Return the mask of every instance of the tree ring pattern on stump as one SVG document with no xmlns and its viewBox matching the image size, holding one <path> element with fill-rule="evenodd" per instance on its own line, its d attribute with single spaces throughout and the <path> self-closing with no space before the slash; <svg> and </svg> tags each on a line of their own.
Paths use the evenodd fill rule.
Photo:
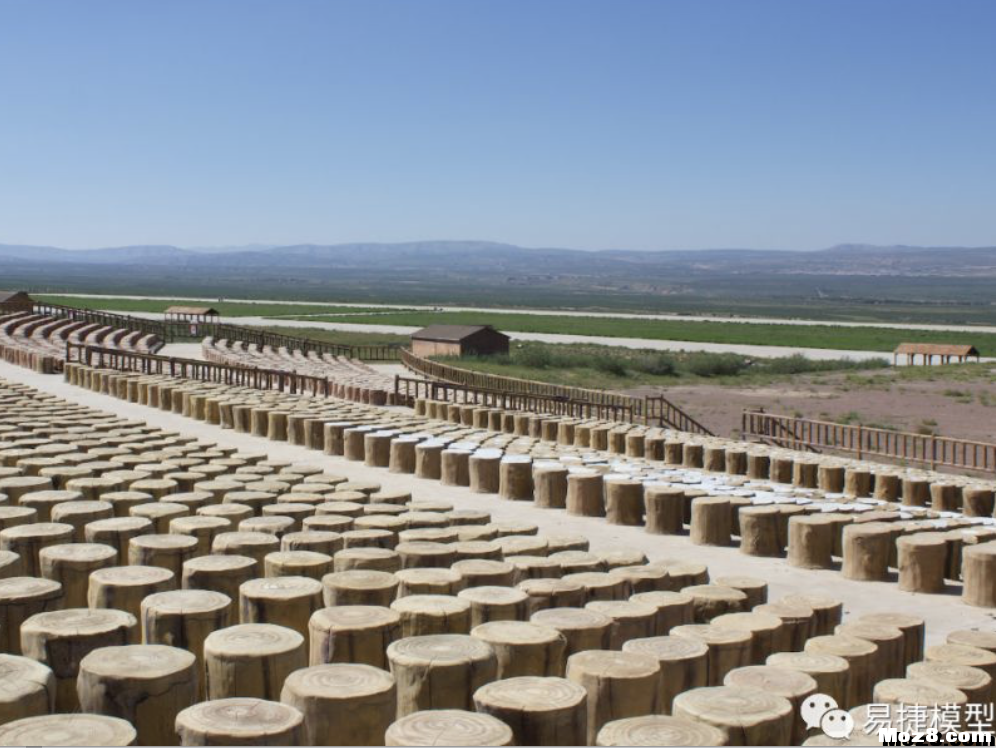
<svg viewBox="0 0 996 748">
<path fill-rule="evenodd" d="M 489 715 L 459 710 L 432 710 L 417 712 L 402 718 L 390 726 L 385 737 L 388 745 L 405 746 L 493 746 L 512 745 L 512 730 L 501 721 Z"/>
</svg>

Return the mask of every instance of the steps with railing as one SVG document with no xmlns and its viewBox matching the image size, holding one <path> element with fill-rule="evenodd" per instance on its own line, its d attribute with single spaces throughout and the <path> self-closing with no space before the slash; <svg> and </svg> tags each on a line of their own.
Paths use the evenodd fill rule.
<svg viewBox="0 0 996 748">
<path fill-rule="evenodd" d="M 599 390 L 573 387 L 471 371 L 418 356 L 408 349 L 401 349 L 400 360 L 410 370 L 425 377 L 459 387 L 464 397 L 473 392 L 482 397 L 498 395 L 516 396 L 511 402 L 525 403 L 523 410 L 535 410 L 551 403 L 568 403 L 579 412 L 586 410 L 617 415 L 612 420 L 630 420 L 651 425 L 667 426 L 678 430 L 712 436 L 712 432 L 664 396 L 636 397 Z"/>
</svg>

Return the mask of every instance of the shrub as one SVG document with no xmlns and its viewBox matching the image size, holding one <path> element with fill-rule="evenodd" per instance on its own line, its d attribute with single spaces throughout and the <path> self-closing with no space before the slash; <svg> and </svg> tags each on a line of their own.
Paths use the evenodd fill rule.
<svg viewBox="0 0 996 748">
<path fill-rule="evenodd" d="M 742 372 L 751 365 L 745 357 L 734 354 L 712 354 L 691 358 L 687 363 L 687 368 L 690 373 L 705 378 L 721 376 L 734 376 Z"/>
</svg>

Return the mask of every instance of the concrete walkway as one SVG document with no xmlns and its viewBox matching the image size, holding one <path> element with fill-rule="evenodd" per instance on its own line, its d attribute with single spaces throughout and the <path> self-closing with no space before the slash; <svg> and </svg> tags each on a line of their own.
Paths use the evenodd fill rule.
<svg viewBox="0 0 996 748">
<path fill-rule="evenodd" d="M 692 545 L 686 536 L 660 536 L 647 534 L 641 528 L 610 525 L 605 520 L 569 516 L 564 511 L 539 509 L 529 502 L 511 502 L 492 495 L 473 494 L 465 488 L 443 486 L 439 482 L 395 474 L 300 447 L 235 432 L 74 387 L 59 377 L 41 375 L 0 361 L 0 378 L 24 383 L 75 402 L 132 419 L 138 419 L 163 429 L 180 431 L 214 443 L 235 447 L 243 452 L 264 452 L 272 458 L 319 465 L 330 471 L 357 480 L 377 481 L 385 489 L 410 490 L 416 500 L 445 500 L 459 509 L 480 509 L 490 511 L 495 521 L 522 520 L 537 524 L 541 533 L 576 533 L 588 537 L 594 551 L 622 549 L 643 551 L 651 560 L 674 558 L 708 564 L 712 579 L 726 575 L 759 577 L 768 580 L 771 600 L 793 593 L 826 595 L 845 601 L 845 619 L 871 612 L 903 612 L 924 617 L 927 622 L 927 638 L 930 643 L 941 643 L 951 630 L 978 628 L 992 630 L 995 611 L 962 605 L 956 589 L 949 594 L 929 595 L 900 592 L 895 582 L 859 582 L 843 579 L 837 571 L 805 571 L 789 566 L 785 560 L 745 556 L 735 548 L 718 548 Z"/>
</svg>

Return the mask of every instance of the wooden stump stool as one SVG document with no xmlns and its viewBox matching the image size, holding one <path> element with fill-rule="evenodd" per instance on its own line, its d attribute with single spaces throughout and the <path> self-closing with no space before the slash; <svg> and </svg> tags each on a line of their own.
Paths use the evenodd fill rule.
<svg viewBox="0 0 996 748">
<path fill-rule="evenodd" d="M 384 739 L 386 746 L 507 746 L 513 744 L 513 733 L 509 726 L 492 716 L 460 709 L 433 709 L 412 713 L 397 720 L 387 729 Z"/>
<path fill-rule="evenodd" d="M 802 514 L 788 518 L 788 549 L 787 560 L 790 565 L 806 569 L 833 568 L 832 553 L 834 545 L 834 525 L 820 514 L 807 515 Z"/>
<path fill-rule="evenodd" d="M 281 686 L 291 672 L 307 666 L 307 655 L 304 636 L 286 627 L 267 624 L 244 624 L 221 629 L 210 634 L 204 641 L 205 683 L 206 696 L 210 700 L 241 697 L 275 700 L 279 698 Z"/>
<path fill-rule="evenodd" d="M 332 663 L 359 663 L 383 669 L 388 669 L 386 650 L 391 643 L 401 638 L 401 619 L 397 612 L 385 607 L 352 605 L 341 605 L 319 609 L 313 614 L 309 622 L 310 660 L 311 666 Z"/>
<path fill-rule="evenodd" d="M 598 733 L 595 745 L 602 746 L 727 746 L 727 736 L 724 731 L 703 723 L 669 716 L 654 715 L 628 718 L 607 723 Z"/>
<path fill-rule="evenodd" d="M 924 654 L 924 661 L 929 662 L 961 665 L 980 669 L 987 673 L 994 681 L 994 700 L 996 700 L 996 654 L 990 651 L 971 646 L 955 644 L 944 644 L 927 647 Z"/>
<path fill-rule="evenodd" d="M 946 663 L 930 662 L 918 662 L 908 665 L 905 674 L 907 679 L 957 689 L 965 695 L 968 703 L 985 703 L 992 698 L 993 680 L 986 672 L 978 668 Z"/>
<path fill-rule="evenodd" d="M 112 610 L 92 610 L 85 608 L 74 608 L 36 614 L 22 623 L 20 635 L 24 655 L 50 668 L 55 679 L 53 712 L 77 712 L 81 708 L 77 692 L 77 681 L 81 660 L 92 651 L 105 647 L 126 645 L 138 623 L 129 613 Z"/>
<path fill-rule="evenodd" d="M 499 466 L 502 456 L 501 451 L 496 449 L 480 449 L 469 455 L 469 485 L 473 493 L 498 493 L 500 485 Z"/>
<path fill-rule="evenodd" d="M 474 703 L 478 713 L 491 715 L 511 728 L 515 745 L 584 745 L 586 740 L 587 691 L 580 685 L 559 677 L 520 676 L 501 680 L 483 686 L 474 693 Z"/>
<path fill-rule="evenodd" d="M 705 624 L 680 625 L 672 629 L 671 636 L 688 638 L 704 644 L 708 647 L 708 676 L 710 685 L 720 685 L 728 671 L 751 664 L 752 634 L 748 631 Z"/>
<path fill-rule="evenodd" d="M 40 746 L 49 745 L 72 746 L 129 746 L 137 744 L 138 734 L 135 728 L 126 720 L 104 715 L 75 713 L 77 714 L 56 714 L 26 717 L 0 725 L 0 746 Z"/>
<path fill-rule="evenodd" d="M 284 683 L 281 698 L 282 703 L 292 706 L 303 714 L 306 745 L 382 745 L 387 729 L 395 719 L 397 700 L 394 678 L 386 671 L 369 665 L 350 663 L 337 663 L 312 666 L 291 673 Z"/>
<path fill-rule="evenodd" d="M 229 626 L 234 615 L 232 598 L 218 592 L 188 589 L 171 591 L 149 595 L 141 603 L 141 619 L 142 641 L 147 644 L 161 644 L 181 648 L 191 652 L 197 659 L 198 672 L 202 670 L 204 658 L 203 653 L 205 640 L 212 632 Z M 204 683 L 199 683 L 199 697 L 204 698 Z"/>
<path fill-rule="evenodd" d="M 423 636 L 439 634 L 468 634 L 471 627 L 470 603 L 458 597 L 447 595 L 411 595 L 398 598 L 389 607 L 400 616 L 403 637 Z"/>
<path fill-rule="evenodd" d="M 568 488 L 568 469 L 555 464 L 534 466 L 533 474 L 534 492 L 534 502 L 537 507 L 561 509 L 566 507 Z"/>
<path fill-rule="evenodd" d="M 606 519 L 613 524 L 639 526 L 643 524 L 644 507 L 643 486 L 642 481 L 620 477 L 613 477 L 604 480 Z"/>
<path fill-rule="evenodd" d="M 120 565 L 128 564 L 128 551 L 130 540 L 140 535 L 153 533 L 153 528 L 151 520 L 140 517 L 123 517 L 100 520 L 88 523 L 84 529 L 86 542 L 103 544 L 114 548 L 117 552 L 117 560 Z"/>
<path fill-rule="evenodd" d="M 752 638 L 750 659 L 753 664 L 758 665 L 764 664 L 767 657 L 771 654 L 786 649 L 785 627 L 782 619 L 769 613 L 747 612 L 723 614 L 711 620 L 714 626 L 729 628 L 750 633 Z"/>
<path fill-rule="evenodd" d="M 396 597 L 399 583 L 393 573 L 375 570 L 355 569 L 326 575 L 322 580 L 325 606 L 364 605 L 389 607 Z"/>
<path fill-rule="evenodd" d="M 848 709 L 871 701 L 873 681 L 876 675 L 873 670 L 877 659 L 877 646 L 869 641 L 841 635 L 823 635 L 812 638 L 806 642 L 805 649 L 806 653 L 835 655 L 844 659 L 850 664 L 846 699 L 841 704 L 842 708 Z"/>
<path fill-rule="evenodd" d="M 878 681 L 874 687 L 873 698 L 875 703 L 911 706 L 920 706 L 930 708 L 952 705 L 958 708 L 959 714 L 968 702 L 967 696 L 960 690 L 943 684 L 905 678 L 888 678 Z"/>
<path fill-rule="evenodd" d="M 398 592 L 398 598 L 410 595 L 455 595 L 463 589 L 463 578 L 458 572 L 444 568 L 408 568 L 396 572 L 395 576 L 399 583 Z"/>
<path fill-rule="evenodd" d="M 803 702 L 811 695 L 817 693 L 818 684 L 811 676 L 796 670 L 764 665 L 758 665 L 736 669 L 728 673 L 724 680 L 724 686 L 756 691 L 782 697 L 788 700 L 792 706 L 791 744 L 798 745 L 805 739 L 808 729 L 800 713 Z"/>
<path fill-rule="evenodd" d="M 659 702 L 655 712 L 665 714 L 671 714 L 673 700 L 676 695 L 689 689 L 708 686 L 708 646 L 704 643 L 690 638 L 669 636 L 657 636 L 648 638 L 630 640 L 621 646 L 623 651 L 657 662 L 659 669 L 658 696 Z"/>
<path fill-rule="evenodd" d="M 48 714 L 56 710 L 56 678 L 51 668 L 32 658 L 0 653 L 0 726 L 22 719 Z"/>
<path fill-rule="evenodd" d="M 118 561 L 115 549 L 101 544 L 70 543 L 48 546 L 39 552 L 40 576 L 62 584 L 63 597 L 62 605 L 67 608 L 82 608 L 87 606 L 87 597 L 90 575 L 94 570 L 111 567 Z"/>
<path fill-rule="evenodd" d="M 529 597 L 526 603 L 527 616 L 531 617 L 534 613 L 551 608 L 582 608 L 586 601 L 586 594 L 584 588 L 576 583 L 559 579 L 531 579 L 518 583 L 517 587 Z"/>
<path fill-rule="evenodd" d="M 740 533 L 741 537 L 740 551 L 747 555 L 773 557 L 781 556 L 783 550 L 779 537 L 779 521 L 781 514 L 777 508 L 768 506 L 747 506 L 740 509 L 739 514 Z"/>
<path fill-rule="evenodd" d="M 497 663 L 494 651 L 489 645 L 477 639 L 463 635 L 434 635 L 404 638 L 391 644 L 386 651 L 391 671 L 397 681 L 398 715 L 404 716 L 426 709 L 472 709 L 472 697 L 477 689 L 496 678 Z"/>
<path fill-rule="evenodd" d="M 9 527 L 0 531 L 0 549 L 16 553 L 21 557 L 25 574 L 29 576 L 40 576 L 39 554 L 42 549 L 54 545 L 72 543 L 75 530 L 72 525 L 62 523 L 38 522 Z"/>
<path fill-rule="evenodd" d="M 989 517 L 993 516 L 994 510 L 994 491 L 991 487 L 981 486 L 965 486 L 962 490 L 962 503 L 963 511 L 966 517 Z"/>
<path fill-rule="evenodd" d="M 323 586 L 321 582 L 307 577 L 295 576 L 273 578 L 256 578 L 241 584 L 239 601 L 240 619 L 242 623 L 270 623 L 286 627 L 303 634 L 308 631 L 308 622 L 314 612 L 322 607 Z"/>
<path fill-rule="evenodd" d="M 137 566 L 119 566 L 98 569 L 90 574 L 87 598 L 89 608 L 111 608 L 131 613 L 138 621 L 142 618 L 141 605 L 143 599 L 152 594 L 169 591 L 176 588 L 177 581 L 174 574 L 168 570 L 159 567 Z M 136 629 L 134 643 L 140 641 L 140 630 Z"/>
<path fill-rule="evenodd" d="M 234 602 L 239 599 L 239 590 L 242 584 L 256 577 L 258 565 L 256 561 L 250 557 L 237 555 L 207 555 L 189 559 L 182 564 L 181 583 L 183 589 L 197 589 L 214 591 L 225 595 Z"/>
<path fill-rule="evenodd" d="M 580 516 L 591 516 L 600 517 L 605 515 L 603 495 L 603 478 L 601 474 L 590 470 L 578 470 L 568 473 L 568 491 L 566 499 L 566 510 L 568 514 Z"/>
<path fill-rule="evenodd" d="M 925 623 L 924 618 L 903 613 L 882 612 L 882 613 L 866 614 L 852 622 L 880 625 L 899 629 L 903 635 L 904 640 L 902 661 L 905 666 L 923 659 L 925 632 Z M 949 643 L 953 634 L 949 634 Z"/>
<path fill-rule="evenodd" d="M 630 601 L 653 606 L 656 610 L 653 636 L 666 636 L 674 626 L 689 624 L 694 623 L 694 602 L 692 596 L 685 593 L 668 591 L 657 591 L 635 594 L 630 597 Z"/>
<path fill-rule="evenodd" d="M 996 607 L 996 542 L 988 542 L 967 547 L 963 550 L 962 559 L 963 590 L 962 599 L 966 604 L 982 607 Z"/>
<path fill-rule="evenodd" d="M 441 468 L 440 483 L 445 486 L 470 486 L 470 480 L 469 461 L 471 453 L 469 450 L 448 448 L 441 452 Z"/>
<path fill-rule="evenodd" d="M 182 577 L 184 563 L 193 558 L 198 548 L 198 540 L 191 536 L 172 534 L 151 534 L 136 536 L 130 540 L 128 550 L 128 564 L 133 565 L 155 566 L 170 570 L 178 579 Z"/>
<path fill-rule="evenodd" d="M 765 664 L 778 669 L 789 669 L 808 675 L 817 683 L 816 691 L 831 696 L 839 704 L 845 703 L 847 696 L 847 685 L 849 674 L 849 665 L 846 659 L 836 656 L 805 652 L 776 652 L 768 657 Z"/>
<path fill-rule="evenodd" d="M 497 678 L 500 680 L 522 676 L 533 676 L 542 677 L 563 675 L 566 659 L 566 638 L 556 629 L 522 621 L 504 620 L 485 623 L 475 627 L 470 631 L 473 637 L 489 644 L 495 652 L 497 661 Z"/>
<path fill-rule="evenodd" d="M 821 595 L 801 594 L 796 593 L 782 598 L 780 602 L 791 604 L 798 604 L 809 608 L 813 611 L 812 624 L 812 633 L 816 636 L 829 635 L 833 633 L 836 626 L 841 623 L 843 614 L 843 603 L 839 600 Z"/>
<path fill-rule="evenodd" d="M 691 541 L 697 545 L 707 545 L 726 546 L 730 544 L 732 529 L 731 505 L 729 499 L 722 497 L 705 496 L 696 498 L 692 502 L 692 513 L 690 529 Z"/>
<path fill-rule="evenodd" d="M 746 594 L 733 588 L 713 584 L 685 587 L 680 591 L 692 598 L 693 618 L 696 623 L 707 623 L 717 616 L 727 613 L 740 612 L 748 609 Z"/>
<path fill-rule="evenodd" d="M 256 698 L 225 698 L 198 703 L 185 709 L 176 716 L 176 732 L 182 746 L 214 746 L 247 745 L 268 746 L 301 745 L 304 737 L 303 715 L 296 709 L 287 705 Z"/>
<path fill-rule="evenodd" d="M 674 700 L 674 716 L 710 725 L 725 732 L 728 737 L 729 744 L 750 746 L 789 745 L 791 741 L 795 716 L 791 703 L 784 697 L 751 688 L 721 686 L 695 689 L 679 694 Z"/>
<path fill-rule="evenodd" d="M 679 534 L 683 533 L 684 510 L 686 499 L 684 491 L 668 485 L 650 484 L 645 487 L 644 494 L 646 517 L 646 531 L 653 534 Z"/>
<path fill-rule="evenodd" d="M 634 653 L 603 650 L 581 651 L 570 656 L 567 662 L 566 678 L 584 688 L 587 693 L 587 743 L 593 744 L 599 730 L 608 722 L 623 718 L 654 714 L 660 701 L 658 692 L 659 678 L 659 668 L 655 662 Z"/>
<path fill-rule="evenodd" d="M 947 553 L 947 543 L 941 533 L 916 533 L 897 538 L 899 577 L 899 589 L 909 592 L 936 593 L 943 591 Z"/>
<path fill-rule="evenodd" d="M 871 522 L 860 524 L 852 524 L 844 528 L 843 537 L 843 560 L 842 573 L 845 578 L 870 581 L 882 581 L 888 578 L 888 564 L 892 539 L 890 528 L 880 523 Z"/>
<path fill-rule="evenodd" d="M 79 699 L 83 711 L 122 718 L 133 724 L 137 730 L 139 743 L 145 745 L 168 745 L 175 742 L 175 724 L 178 713 L 196 702 L 198 675 L 194 655 L 182 649 L 160 645 L 132 645 L 101 648 L 89 653 L 81 660 L 78 684 Z"/>
<path fill-rule="evenodd" d="M 514 568 L 511 564 L 502 561 L 485 558 L 466 558 L 454 563 L 451 568 L 453 572 L 459 574 L 462 580 L 463 587 L 494 586 L 513 586 Z M 494 546 L 497 551 L 495 555 L 500 557 L 500 550 L 499 546 Z"/>
</svg>

